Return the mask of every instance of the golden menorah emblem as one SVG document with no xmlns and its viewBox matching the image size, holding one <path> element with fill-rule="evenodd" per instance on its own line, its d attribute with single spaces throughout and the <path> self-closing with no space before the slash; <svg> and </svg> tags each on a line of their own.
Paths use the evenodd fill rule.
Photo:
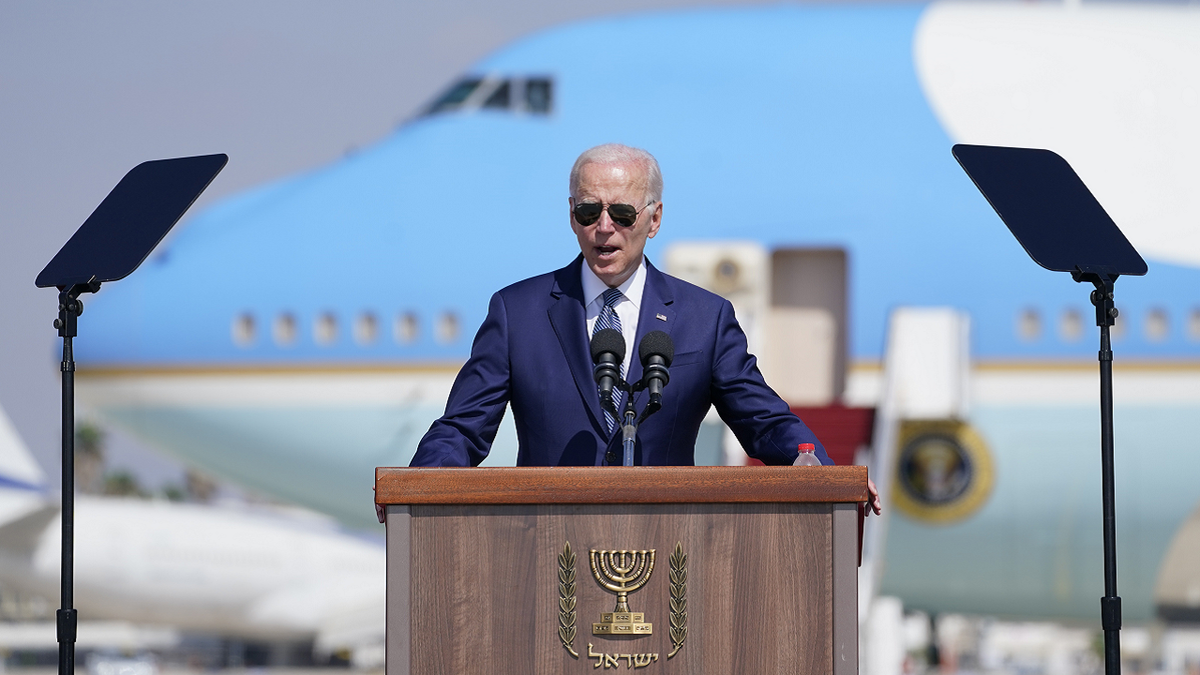
<svg viewBox="0 0 1200 675">
<path fill-rule="evenodd" d="M 625 550 L 607 551 L 592 549 L 590 553 L 590 566 L 594 577 L 602 588 L 617 594 L 617 604 L 614 612 L 602 613 L 600 622 L 592 624 L 593 635 L 652 635 L 652 624 L 644 621 L 644 613 L 631 611 L 628 604 L 628 595 L 638 590 L 648 582 L 653 571 L 655 556 L 655 549 L 636 551 Z"/>
</svg>

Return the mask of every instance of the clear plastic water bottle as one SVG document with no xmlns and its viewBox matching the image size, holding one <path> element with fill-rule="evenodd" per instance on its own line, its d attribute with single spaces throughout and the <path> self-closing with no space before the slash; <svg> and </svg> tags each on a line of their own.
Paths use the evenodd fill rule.
<svg viewBox="0 0 1200 675">
<path fill-rule="evenodd" d="M 798 445 L 799 455 L 793 464 L 795 466 L 819 466 L 823 463 L 815 456 L 815 445 L 811 443 L 802 443 Z"/>
</svg>

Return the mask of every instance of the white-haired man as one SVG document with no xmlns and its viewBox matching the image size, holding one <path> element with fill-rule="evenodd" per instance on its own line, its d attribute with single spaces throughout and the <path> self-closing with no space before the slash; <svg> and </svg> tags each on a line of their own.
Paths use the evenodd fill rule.
<svg viewBox="0 0 1200 675">
<path fill-rule="evenodd" d="M 612 416 L 601 409 L 588 340 L 602 326 L 620 331 L 626 345 L 638 345 L 647 333 L 663 330 L 674 342 L 669 395 L 664 395 L 661 410 L 646 419 L 639 428 L 634 462 L 639 465 L 692 465 L 698 429 L 710 406 L 715 406 L 749 455 L 769 464 L 793 464 L 800 444 L 812 443 L 822 463 L 832 463 L 813 434 L 763 380 L 728 300 L 657 271 L 644 256 L 645 243 L 658 233 L 663 217 L 662 176 L 656 160 L 647 151 L 615 144 L 593 147 L 579 156 L 570 172 L 570 222 L 582 254 L 564 268 L 510 285 L 493 296 L 469 358 L 456 379 L 443 416 L 433 424 L 418 447 L 412 466 L 477 466 L 488 453 L 506 406 L 511 406 L 519 440 L 518 465 L 529 466 L 621 464 L 621 433 Z M 641 380 L 643 367 L 627 348 L 622 369 L 630 383 Z M 879 512 L 878 498 L 872 485 L 872 507 Z"/>
</svg>

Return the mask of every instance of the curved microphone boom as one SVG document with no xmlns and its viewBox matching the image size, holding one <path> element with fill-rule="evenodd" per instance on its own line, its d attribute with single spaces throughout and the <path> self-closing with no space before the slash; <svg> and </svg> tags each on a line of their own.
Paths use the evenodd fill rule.
<svg viewBox="0 0 1200 675">
<path fill-rule="evenodd" d="M 639 345 L 639 358 L 643 366 L 643 380 L 649 393 L 649 400 L 642 416 L 643 419 L 661 408 L 662 402 L 662 389 L 669 383 L 669 374 L 668 369 L 674 357 L 674 346 L 671 337 L 663 331 L 654 331 L 649 333 L 644 337 Z"/>
<path fill-rule="evenodd" d="M 621 382 L 620 367 L 624 360 L 626 349 L 626 345 L 622 334 L 615 329 L 607 328 L 594 333 L 591 342 L 591 353 L 594 364 L 594 376 L 597 383 L 602 408 L 608 410 L 615 417 L 620 417 L 613 402 L 613 389 Z"/>
</svg>

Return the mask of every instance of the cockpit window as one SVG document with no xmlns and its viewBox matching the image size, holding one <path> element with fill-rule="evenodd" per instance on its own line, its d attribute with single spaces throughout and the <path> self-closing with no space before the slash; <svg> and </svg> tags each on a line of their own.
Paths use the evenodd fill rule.
<svg viewBox="0 0 1200 675">
<path fill-rule="evenodd" d="M 467 77 L 455 84 L 431 106 L 425 114 L 430 115 L 454 111 L 468 111 L 481 109 L 502 110 L 518 113 L 546 115 L 551 112 L 553 105 L 553 81 L 547 77 L 511 78 L 489 77 Z"/>
<path fill-rule="evenodd" d="M 510 107 L 510 94 L 511 86 L 509 81 L 505 81 L 496 87 L 483 104 L 483 108 L 500 109 L 506 109 Z"/>
<path fill-rule="evenodd" d="M 525 86 L 525 99 L 527 107 L 530 112 L 546 114 L 550 112 L 551 104 L 551 81 L 546 78 L 527 79 Z"/>
<path fill-rule="evenodd" d="M 484 80 L 476 78 L 468 78 L 458 82 L 452 87 L 439 99 L 431 106 L 428 114 L 434 114 L 449 109 L 459 108 L 479 86 Z"/>
</svg>

